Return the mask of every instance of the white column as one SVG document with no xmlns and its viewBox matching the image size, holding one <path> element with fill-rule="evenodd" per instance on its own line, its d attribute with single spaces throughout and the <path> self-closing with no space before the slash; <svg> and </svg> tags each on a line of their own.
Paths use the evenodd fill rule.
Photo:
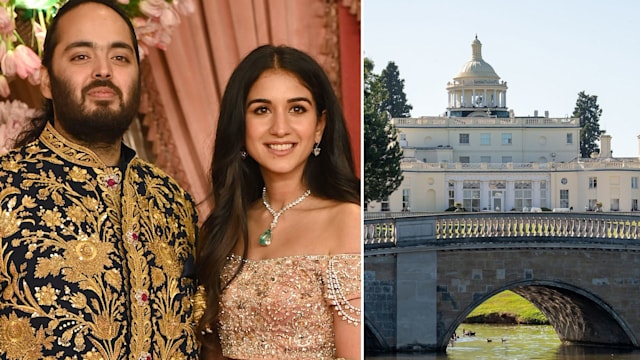
<svg viewBox="0 0 640 360">
<path fill-rule="evenodd" d="M 489 181 L 481 181 L 480 184 L 480 209 L 489 209 L 490 207 L 490 194 Z"/>
<path fill-rule="evenodd" d="M 503 211 L 509 211 L 514 207 L 515 189 L 515 182 L 512 180 L 508 180 L 506 183 L 506 192 L 504 202 L 504 207 L 505 207 Z"/>
<path fill-rule="evenodd" d="M 540 204 L 540 181 L 532 181 L 532 207 L 541 207 Z"/>
<path fill-rule="evenodd" d="M 457 203 L 463 203 L 464 196 L 463 195 L 463 181 L 457 180 L 454 183 L 454 202 Z"/>
</svg>

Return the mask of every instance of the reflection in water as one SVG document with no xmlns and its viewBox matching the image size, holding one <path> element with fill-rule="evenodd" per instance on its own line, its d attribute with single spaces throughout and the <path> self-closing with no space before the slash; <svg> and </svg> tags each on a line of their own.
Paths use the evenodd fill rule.
<svg viewBox="0 0 640 360">
<path fill-rule="evenodd" d="M 371 356 L 364 357 L 368 360 L 477 360 L 616 360 L 623 360 L 640 359 L 640 351 L 626 351 L 618 349 L 586 347 L 562 345 L 557 336 L 554 329 L 550 326 L 505 325 L 483 324 L 462 324 L 456 333 L 460 336 L 447 350 L 446 354 L 406 354 Z M 475 332 L 475 336 L 463 336 L 463 328 L 467 331 Z"/>
</svg>

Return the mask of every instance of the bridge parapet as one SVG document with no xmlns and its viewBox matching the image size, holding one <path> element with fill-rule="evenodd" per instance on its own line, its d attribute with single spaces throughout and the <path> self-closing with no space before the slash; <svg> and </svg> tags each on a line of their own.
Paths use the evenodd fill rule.
<svg viewBox="0 0 640 360">
<path fill-rule="evenodd" d="M 616 243 L 632 240 L 640 241 L 640 216 L 609 213 L 463 213 L 411 215 L 404 213 L 385 218 L 370 214 L 364 223 L 364 236 L 365 250 L 380 248 L 413 246 L 418 245 L 444 245 L 464 239 L 475 242 L 494 241 L 501 239 L 507 243 L 515 240 L 542 241 L 565 241 L 597 243 Z"/>
</svg>

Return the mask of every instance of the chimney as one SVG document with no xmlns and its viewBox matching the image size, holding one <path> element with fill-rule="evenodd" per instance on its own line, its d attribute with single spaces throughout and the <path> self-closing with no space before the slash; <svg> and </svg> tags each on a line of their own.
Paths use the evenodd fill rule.
<svg viewBox="0 0 640 360">
<path fill-rule="evenodd" d="M 538 110 L 534 110 L 534 117 L 538 117 Z"/>
<path fill-rule="evenodd" d="M 544 116 L 545 118 L 549 118 L 549 111 L 547 110 L 545 110 L 544 114 L 546 115 Z"/>
<path fill-rule="evenodd" d="M 611 135 L 606 135 L 604 134 L 600 136 L 600 158 L 611 158 L 612 153 L 611 152 Z"/>
</svg>

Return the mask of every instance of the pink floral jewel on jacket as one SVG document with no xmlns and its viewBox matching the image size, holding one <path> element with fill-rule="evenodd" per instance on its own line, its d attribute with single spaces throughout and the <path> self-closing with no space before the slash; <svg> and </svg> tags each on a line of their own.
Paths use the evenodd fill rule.
<svg viewBox="0 0 640 360">
<path fill-rule="evenodd" d="M 113 190 L 117 189 L 119 185 L 120 181 L 120 176 L 117 174 L 109 174 L 105 176 L 104 181 L 105 184 L 108 189 Z"/>
<path fill-rule="evenodd" d="M 137 301 L 137 304 L 140 306 L 144 306 L 148 304 L 149 299 L 149 295 L 147 291 L 145 290 L 137 290 L 134 297 Z"/>
<path fill-rule="evenodd" d="M 125 238 L 128 243 L 133 244 L 137 243 L 139 239 L 138 235 L 136 232 L 132 231 L 128 231 L 125 235 Z"/>
</svg>

